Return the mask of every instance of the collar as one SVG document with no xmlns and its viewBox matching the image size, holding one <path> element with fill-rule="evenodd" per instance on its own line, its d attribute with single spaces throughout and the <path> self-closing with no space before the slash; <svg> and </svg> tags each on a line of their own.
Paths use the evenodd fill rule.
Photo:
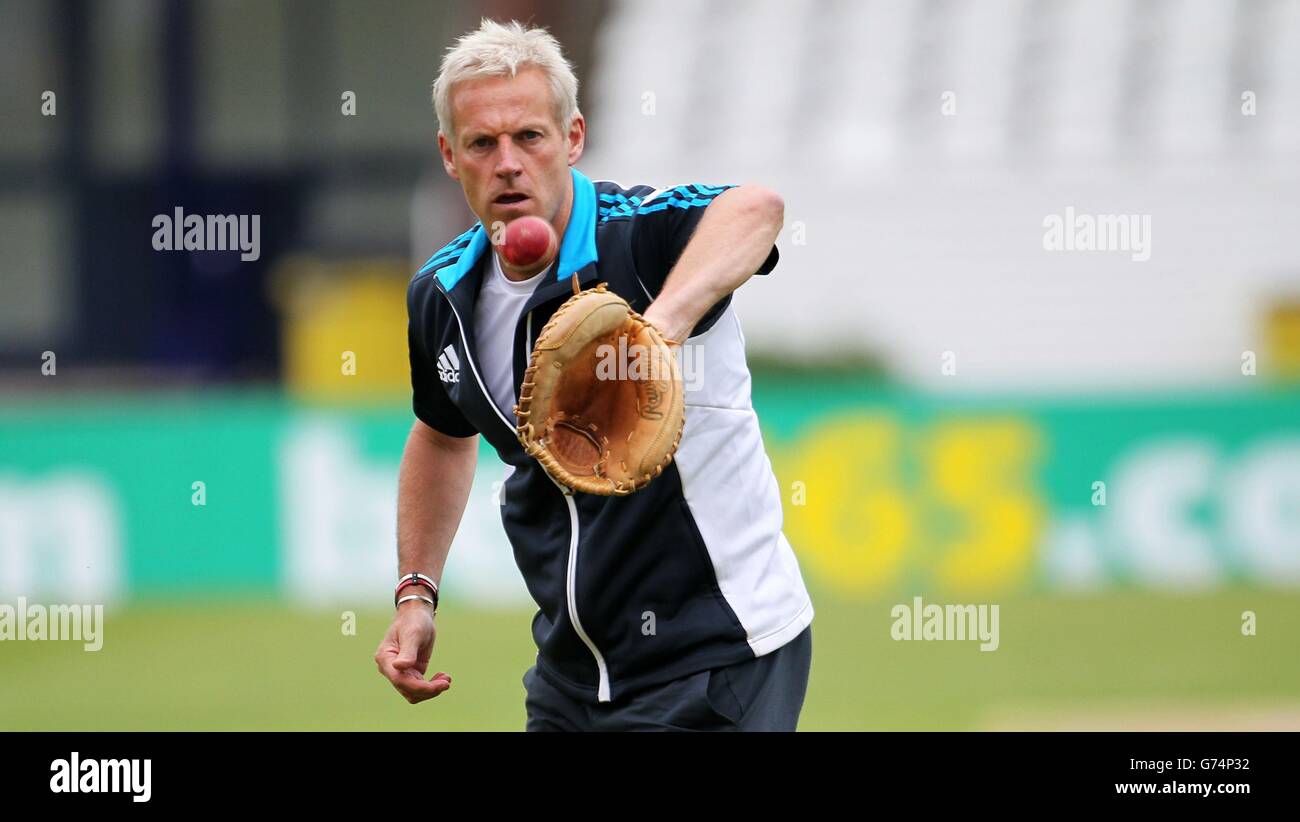
<svg viewBox="0 0 1300 822">
<path fill-rule="evenodd" d="M 573 194 L 569 220 L 560 245 L 558 264 L 554 266 L 556 280 L 562 280 L 597 260 L 596 237 L 596 193 L 594 183 L 575 168 L 570 168 Z M 449 292 L 478 264 L 489 245 L 488 235 L 480 221 L 474 226 L 471 239 L 455 265 L 442 269 L 437 276 L 444 289 Z"/>
</svg>

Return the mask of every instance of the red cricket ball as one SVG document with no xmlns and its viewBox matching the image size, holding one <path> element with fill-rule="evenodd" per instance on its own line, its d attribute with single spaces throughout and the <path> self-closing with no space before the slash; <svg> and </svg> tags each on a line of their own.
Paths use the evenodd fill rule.
<svg viewBox="0 0 1300 822">
<path fill-rule="evenodd" d="M 512 221 L 506 226 L 501 247 L 503 258 L 512 265 L 519 267 L 529 267 L 543 259 L 549 259 L 555 254 L 558 244 L 555 232 L 548 222 L 536 216 L 523 216 Z"/>
</svg>

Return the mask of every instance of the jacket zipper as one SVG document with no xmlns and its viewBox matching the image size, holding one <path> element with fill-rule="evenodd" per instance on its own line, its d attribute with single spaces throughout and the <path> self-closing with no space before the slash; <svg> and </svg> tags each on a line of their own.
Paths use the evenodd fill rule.
<svg viewBox="0 0 1300 822">
<path fill-rule="evenodd" d="M 597 697 L 599 702 L 610 702 L 610 684 L 607 667 L 603 656 L 583 628 L 577 612 L 576 595 L 576 577 L 579 527 L 577 510 L 572 491 L 556 483 L 564 497 L 570 515 L 571 533 L 566 580 L 566 590 L 569 615 L 575 631 L 594 657 L 598 668 L 598 690 Z"/>
<path fill-rule="evenodd" d="M 569 513 L 571 534 L 566 575 L 566 598 L 569 615 L 575 631 L 594 657 L 598 670 L 598 702 L 610 702 L 610 681 L 604 657 L 584 629 L 578 616 L 576 601 L 576 576 L 579 536 L 579 518 L 572 490 L 556 482 L 547 474 L 563 495 Z M 514 436 L 517 432 L 515 426 L 510 425 L 485 386 L 469 353 L 470 349 L 460 315 L 449 295 L 439 287 L 455 316 L 467 360 L 477 383 L 488 403 Z M 531 358 L 531 340 L 532 310 L 527 314 L 525 343 L 526 361 Z"/>
<path fill-rule="evenodd" d="M 569 615 L 575 631 L 594 657 L 598 668 L 598 702 L 610 702 L 610 685 L 607 667 L 603 656 L 583 627 L 577 612 L 576 599 L 576 585 L 579 527 L 578 513 L 572 490 L 551 479 L 563 496 L 570 516 L 571 536 L 566 575 L 566 597 Z M 525 363 L 531 361 L 531 335 L 533 312 L 529 311 L 526 318 L 525 341 Z"/>
</svg>

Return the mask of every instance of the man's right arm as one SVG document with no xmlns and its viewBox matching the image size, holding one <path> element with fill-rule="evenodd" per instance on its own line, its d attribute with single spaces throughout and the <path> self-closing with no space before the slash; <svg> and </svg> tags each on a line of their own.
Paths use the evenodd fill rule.
<svg viewBox="0 0 1300 822">
<path fill-rule="evenodd" d="M 399 470 L 397 525 L 399 572 L 403 575 L 418 571 L 441 584 L 443 568 L 468 499 L 477 460 L 478 436 L 453 438 L 416 419 L 408 435 Z M 435 638 L 433 611 L 426 603 L 417 600 L 402 604 L 374 657 L 380 671 L 409 702 L 416 703 L 436 696 L 450 687 L 450 677 L 441 671 L 427 681 L 425 677 Z M 418 586 L 407 591 L 419 593 Z"/>
<path fill-rule="evenodd" d="M 429 576 L 439 583 L 452 540 L 459 526 L 471 487 L 478 453 L 478 435 L 461 438 L 443 434 L 417 419 L 410 430 L 401 461 L 399 477 L 397 523 L 399 575 L 418 572 Z"/>
</svg>

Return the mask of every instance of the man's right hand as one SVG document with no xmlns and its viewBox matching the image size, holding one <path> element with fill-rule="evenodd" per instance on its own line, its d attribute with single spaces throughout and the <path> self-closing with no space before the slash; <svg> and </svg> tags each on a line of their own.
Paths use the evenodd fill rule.
<svg viewBox="0 0 1300 822">
<path fill-rule="evenodd" d="M 442 672 L 435 673 L 431 679 L 425 679 L 436 634 L 432 609 L 425 602 L 411 601 L 401 606 L 376 652 L 375 660 L 379 670 L 410 703 L 414 704 L 435 697 L 451 687 L 451 676 Z"/>
</svg>

